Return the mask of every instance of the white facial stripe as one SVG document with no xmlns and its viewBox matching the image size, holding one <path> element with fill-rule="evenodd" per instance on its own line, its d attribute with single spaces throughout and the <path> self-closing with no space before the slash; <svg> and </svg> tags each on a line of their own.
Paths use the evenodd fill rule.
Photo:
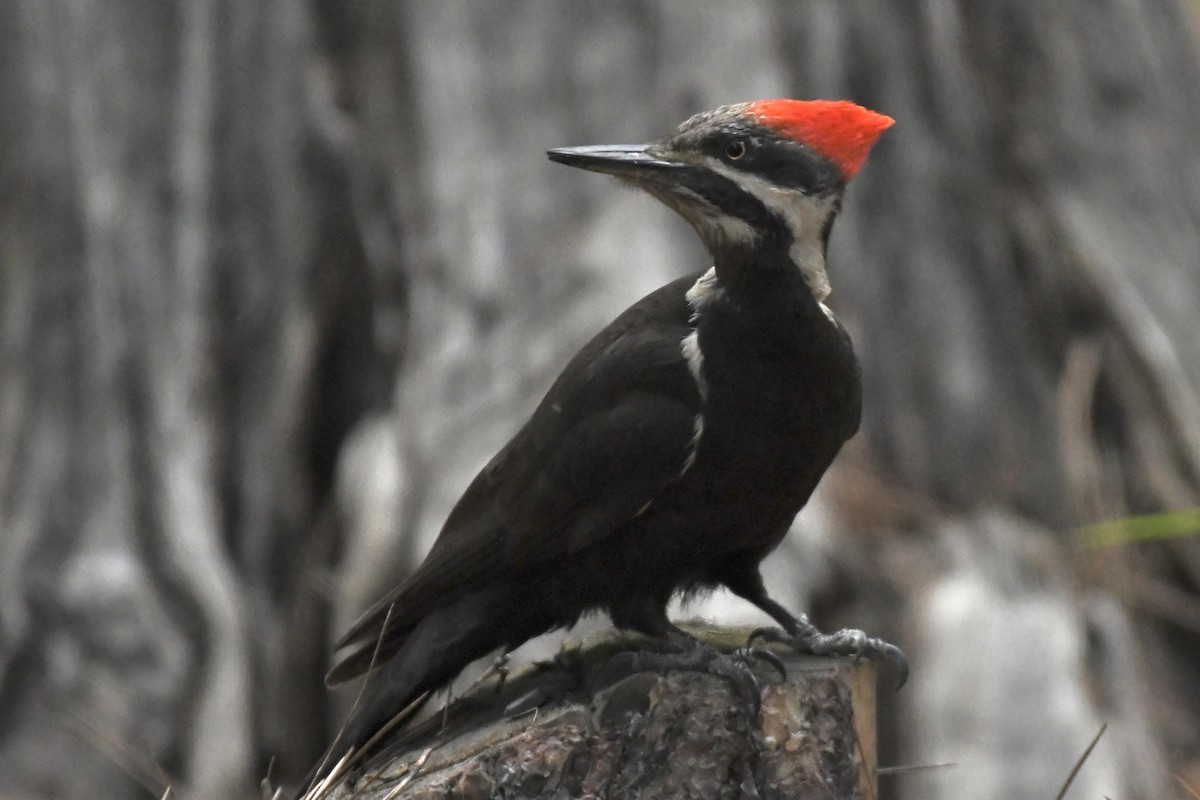
<svg viewBox="0 0 1200 800">
<path fill-rule="evenodd" d="M 721 290 L 718 284 L 715 266 L 704 273 L 686 293 L 686 299 L 691 309 L 690 320 L 694 326 L 704 309 L 711 304 Z M 698 330 L 694 327 L 681 341 L 681 350 L 699 392 L 702 404 L 706 397 L 708 387 L 703 372 L 704 357 L 700 348 Z M 698 413 L 694 420 L 694 433 L 689 454 L 686 458 L 681 474 L 686 473 L 694 464 L 704 426 L 703 415 Z"/>
<path fill-rule="evenodd" d="M 831 197 L 814 197 L 797 190 L 778 187 L 761 177 L 737 170 L 712 157 L 706 156 L 702 159 L 706 167 L 723 176 L 747 191 L 769 209 L 785 221 L 791 231 L 793 242 L 789 254 L 800 270 L 810 290 L 819 303 L 830 294 L 820 230 L 834 207 L 835 199 Z"/>
<path fill-rule="evenodd" d="M 712 267 L 697 279 L 685 296 L 691 310 L 690 321 L 695 326 L 701 313 L 716 297 L 721 290 L 717 282 L 716 268 Z M 696 382 L 702 400 L 706 397 L 707 387 L 703 372 L 703 355 L 700 348 L 698 328 L 694 327 L 681 342 L 681 351 Z"/>
<path fill-rule="evenodd" d="M 756 238 L 758 234 L 751 225 L 742 220 L 714 209 L 711 213 L 706 215 L 705 220 L 711 230 L 720 237 L 719 241 L 732 242 L 745 242 Z"/>
<path fill-rule="evenodd" d="M 726 214 L 709 202 L 706 198 L 683 186 L 673 188 L 668 192 L 657 193 L 658 197 L 697 229 L 703 239 L 707 241 L 720 243 L 749 241 L 758 235 L 752 226 L 744 220 Z M 680 202 L 685 197 L 687 202 Z"/>
</svg>

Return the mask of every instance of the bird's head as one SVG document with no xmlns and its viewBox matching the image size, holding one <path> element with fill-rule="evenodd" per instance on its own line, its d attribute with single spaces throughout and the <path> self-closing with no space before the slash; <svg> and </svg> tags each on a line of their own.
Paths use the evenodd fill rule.
<svg viewBox="0 0 1200 800">
<path fill-rule="evenodd" d="M 643 145 L 616 145 L 561 148 L 547 153 L 554 161 L 616 176 L 650 192 L 690 223 L 717 260 L 719 272 L 722 261 L 738 263 L 737 256 L 746 252 L 783 252 L 800 269 L 818 301 L 830 293 L 824 270 L 824 248 L 846 184 L 859 171 L 876 140 L 894 120 L 847 101 L 774 99 L 727 106 L 693 116 L 663 140 Z"/>
</svg>

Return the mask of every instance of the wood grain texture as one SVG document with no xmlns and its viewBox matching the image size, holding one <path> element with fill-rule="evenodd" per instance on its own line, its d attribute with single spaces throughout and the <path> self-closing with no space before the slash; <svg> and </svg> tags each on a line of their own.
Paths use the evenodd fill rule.
<svg viewBox="0 0 1200 800">
<path fill-rule="evenodd" d="M 511 798 L 627 797 L 718 798 L 874 798 L 875 791 L 874 667 L 870 664 L 801 656 L 778 651 L 788 668 L 786 681 L 767 664 L 753 669 L 762 688 L 761 709 L 746 703 L 724 678 L 695 671 L 635 672 L 610 675 L 599 688 L 588 689 L 588 681 L 613 653 L 650 644 L 640 637 L 612 637 L 606 633 L 577 649 L 566 650 L 552 670 L 514 675 L 499 696 L 491 685 L 477 688 L 449 713 L 447 729 L 440 731 L 442 717 L 403 744 L 402 752 L 367 768 L 350 783 L 332 789 L 328 798 L 375 800 L 401 795 L 412 800 Z M 515 714 L 503 714 L 497 709 L 550 686 L 551 699 Z M 748 630 L 715 632 L 716 640 L 743 641 Z"/>
</svg>

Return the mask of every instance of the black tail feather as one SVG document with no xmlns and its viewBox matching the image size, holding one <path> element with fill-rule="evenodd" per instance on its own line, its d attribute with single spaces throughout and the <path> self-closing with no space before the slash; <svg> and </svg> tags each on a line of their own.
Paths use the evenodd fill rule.
<svg viewBox="0 0 1200 800">
<path fill-rule="evenodd" d="M 512 592 L 506 587 L 494 587 L 485 591 L 467 596 L 429 614 L 410 633 L 391 658 L 378 664 L 368 673 L 361 698 L 344 727 L 321 761 L 314 767 L 301 786 L 301 794 L 326 775 L 351 748 L 355 749 L 354 763 L 360 765 L 381 747 L 386 737 L 376 742 L 365 752 L 359 752 L 396 715 L 427 692 L 432 692 L 451 682 L 466 665 L 505 645 L 515 629 L 530 627 L 513 624 L 513 616 L 528 616 L 528 610 L 512 602 Z M 364 658 L 369 662 L 373 648 L 368 646 Z"/>
</svg>

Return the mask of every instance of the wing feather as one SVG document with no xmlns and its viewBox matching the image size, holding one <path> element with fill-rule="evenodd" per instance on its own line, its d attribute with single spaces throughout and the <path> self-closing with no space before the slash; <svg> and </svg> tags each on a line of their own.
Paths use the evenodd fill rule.
<svg viewBox="0 0 1200 800">
<path fill-rule="evenodd" d="M 364 671 L 378 642 L 379 660 L 385 660 L 399 648 L 413 627 L 432 610 L 498 580 L 511 580 L 602 541 L 635 516 L 679 476 L 693 444 L 695 418 L 701 408 L 698 392 L 679 345 L 689 330 L 689 309 L 683 296 L 694 277 L 671 283 L 640 301 L 615 320 L 573 358 L 525 426 L 475 478 L 449 516 L 429 555 L 415 573 L 365 613 L 339 641 L 338 648 L 365 641 L 329 674 L 330 681 L 344 679 Z M 390 611 L 387 632 L 380 631 Z"/>
</svg>

